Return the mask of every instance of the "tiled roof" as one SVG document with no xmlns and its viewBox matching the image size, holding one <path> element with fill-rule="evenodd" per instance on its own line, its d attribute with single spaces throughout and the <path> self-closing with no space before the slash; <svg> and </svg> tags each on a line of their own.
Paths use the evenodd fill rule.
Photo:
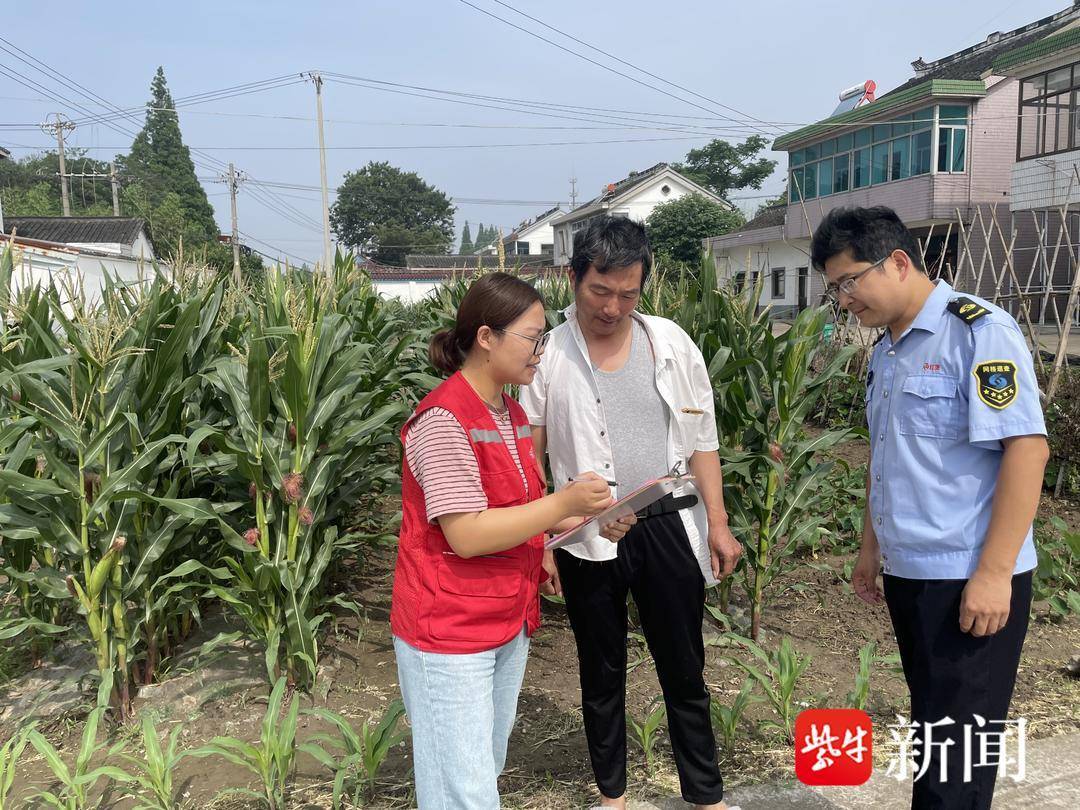
<svg viewBox="0 0 1080 810">
<path fill-rule="evenodd" d="M 497 266 L 493 263 L 484 264 L 478 271 L 475 265 L 467 268 L 420 268 L 394 267 L 368 263 L 362 267 L 371 277 L 373 281 L 445 281 L 455 277 L 471 277 L 481 272 L 492 272 Z M 541 276 L 565 273 L 565 268 L 546 265 L 527 265 L 519 266 L 511 265 L 507 267 L 506 272 L 514 273 L 519 272 L 526 277 Z M 547 261 L 552 258 L 547 256 Z"/>
<path fill-rule="evenodd" d="M 557 205 L 533 218 L 522 221 L 512 232 L 503 239 L 503 243 L 515 242 L 519 235 L 530 228 L 555 214 L 562 212 L 561 206 Z"/>
<path fill-rule="evenodd" d="M 1033 61 L 1080 44 L 1080 28 L 1072 28 L 1006 52 L 995 58 L 992 65 L 992 69 L 997 72 L 1004 71 L 1021 64 Z"/>
<path fill-rule="evenodd" d="M 137 218 L 111 217 L 14 217 L 4 217 L 4 227 L 6 234 L 16 230 L 20 237 L 56 243 L 106 243 L 133 244 L 144 227 L 144 220 Z"/>
<path fill-rule="evenodd" d="M 741 226 L 729 232 L 729 234 L 739 233 L 777 226 L 784 225 L 787 206 L 785 202 L 764 207 L 756 216 Z"/>
<path fill-rule="evenodd" d="M 831 130 L 842 131 L 835 125 L 873 120 L 882 113 L 924 97 L 951 95 L 965 97 L 985 95 L 984 75 L 998 66 L 996 61 L 998 57 L 1040 41 L 1080 18 L 1080 9 L 1075 6 L 1006 33 L 993 34 L 984 41 L 929 63 L 919 59 L 914 62 L 915 76 L 872 102 L 849 112 L 834 116 L 782 136 L 774 142 L 773 149 L 782 150 Z"/>
<path fill-rule="evenodd" d="M 490 269 L 493 264 L 497 263 L 497 258 L 492 255 L 411 255 L 406 255 L 406 267 L 411 270 L 430 269 L 477 269 L 478 267 Z M 535 256 L 513 256 L 513 263 L 517 265 L 536 264 L 543 264 L 550 260 L 550 256 L 539 255 Z"/>
</svg>

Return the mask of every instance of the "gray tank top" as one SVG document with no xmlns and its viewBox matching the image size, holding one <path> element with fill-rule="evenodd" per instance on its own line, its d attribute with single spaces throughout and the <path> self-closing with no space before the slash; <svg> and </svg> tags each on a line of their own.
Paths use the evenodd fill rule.
<svg viewBox="0 0 1080 810">
<path fill-rule="evenodd" d="M 655 362 L 647 333 L 637 319 L 633 319 L 630 355 L 619 371 L 603 371 L 593 368 L 606 420 L 608 435 L 613 454 L 614 478 L 618 485 L 618 494 L 621 498 L 645 482 L 668 473 L 667 446 L 669 415 L 655 383 Z"/>
</svg>

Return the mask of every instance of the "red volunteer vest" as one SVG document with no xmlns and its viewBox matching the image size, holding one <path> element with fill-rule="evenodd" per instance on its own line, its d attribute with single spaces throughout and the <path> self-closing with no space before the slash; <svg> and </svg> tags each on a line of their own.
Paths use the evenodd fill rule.
<svg viewBox="0 0 1080 810">
<path fill-rule="evenodd" d="M 542 575 L 543 535 L 537 535 L 511 550 L 467 559 L 455 555 L 437 522 L 428 522 L 423 491 L 406 462 L 402 463 L 402 519 L 392 596 L 391 627 L 393 634 L 414 647 L 428 652 L 458 654 L 486 651 L 510 642 L 525 625 L 530 636 L 540 625 L 538 586 Z M 401 432 L 402 443 L 413 420 L 424 411 L 437 406 L 451 412 L 464 427 L 479 464 L 480 476 L 490 509 L 530 503 L 546 494 L 536 462 L 527 416 L 517 402 L 505 395 L 516 437 L 517 451 L 529 485 L 527 489 L 487 406 L 458 371 L 423 399 Z"/>
</svg>

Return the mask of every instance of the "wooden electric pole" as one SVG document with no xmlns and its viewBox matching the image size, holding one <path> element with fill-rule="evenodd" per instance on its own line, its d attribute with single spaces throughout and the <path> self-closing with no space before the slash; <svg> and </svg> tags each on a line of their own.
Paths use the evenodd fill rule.
<svg viewBox="0 0 1080 810">
<path fill-rule="evenodd" d="M 323 244 L 324 249 L 323 253 L 324 271 L 332 277 L 334 270 L 334 256 L 331 251 L 329 212 L 329 198 L 327 177 L 322 96 L 321 92 L 323 83 L 321 76 L 318 72 L 312 72 L 305 75 L 313 82 L 316 92 L 316 101 L 318 129 L 322 199 Z"/>
<path fill-rule="evenodd" d="M 71 217 L 70 196 L 65 162 L 64 143 L 64 133 L 75 130 L 75 124 L 58 113 L 54 113 L 51 120 L 47 119 L 41 126 L 42 130 L 47 134 L 53 134 L 57 140 L 62 202 L 62 216 Z"/>
<path fill-rule="evenodd" d="M 233 268 L 234 282 L 238 287 L 242 281 L 240 258 L 237 204 L 237 193 L 239 184 L 243 179 L 242 175 L 235 170 L 234 164 L 229 163 L 227 175 L 220 175 L 220 181 L 228 184 L 231 203 L 231 219 L 232 223 L 231 242 L 233 257 Z"/>
</svg>

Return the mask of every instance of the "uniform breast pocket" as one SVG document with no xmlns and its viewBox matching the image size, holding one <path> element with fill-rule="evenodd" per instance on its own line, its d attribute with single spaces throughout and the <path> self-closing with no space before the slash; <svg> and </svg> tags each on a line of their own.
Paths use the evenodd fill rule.
<svg viewBox="0 0 1080 810">
<path fill-rule="evenodd" d="M 900 432 L 904 435 L 946 439 L 959 439 L 962 426 L 962 404 L 959 394 L 958 378 L 946 375 L 934 374 L 930 375 L 909 375 L 903 383 L 900 419 Z"/>
</svg>

